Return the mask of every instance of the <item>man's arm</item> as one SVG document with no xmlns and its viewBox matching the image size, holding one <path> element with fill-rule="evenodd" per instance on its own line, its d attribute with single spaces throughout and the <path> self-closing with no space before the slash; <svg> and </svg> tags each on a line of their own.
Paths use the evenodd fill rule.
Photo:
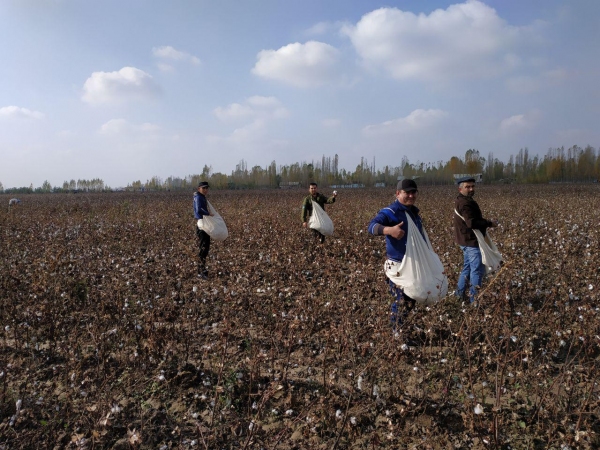
<svg viewBox="0 0 600 450">
<path fill-rule="evenodd" d="M 390 236 L 396 239 L 402 239 L 406 233 L 402 229 L 403 222 L 396 224 L 391 223 L 387 215 L 381 211 L 373 218 L 368 227 L 368 232 L 373 235 L 381 235 Z"/>
<path fill-rule="evenodd" d="M 476 229 L 484 232 L 488 227 L 492 227 L 496 226 L 495 222 L 490 221 L 481 217 L 481 213 L 478 208 L 478 206 L 476 210 L 472 205 L 466 204 L 458 211 L 464 219 L 465 222 L 468 228 L 472 229 Z"/>
<path fill-rule="evenodd" d="M 312 211 L 312 205 L 310 204 L 310 200 L 307 196 L 305 198 L 302 205 L 301 216 L 301 220 L 303 224 L 306 224 L 308 216 L 310 211 Z"/>
<path fill-rule="evenodd" d="M 195 217 L 196 219 L 200 219 L 205 215 L 209 216 L 212 214 L 208 211 L 208 207 L 206 199 L 199 195 L 195 195 L 194 198 L 194 211 Z"/>
</svg>

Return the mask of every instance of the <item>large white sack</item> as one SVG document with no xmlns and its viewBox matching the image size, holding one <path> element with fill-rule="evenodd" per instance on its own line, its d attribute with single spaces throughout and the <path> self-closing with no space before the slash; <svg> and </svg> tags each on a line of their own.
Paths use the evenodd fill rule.
<svg viewBox="0 0 600 450">
<path fill-rule="evenodd" d="M 503 258 L 497 247 L 487 232 L 485 238 L 482 232 L 476 229 L 472 229 L 477 239 L 482 258 L 482 262 L 486 268 L 486 273 L 489 274 L 499 270 L 503 262 Z M 464 221 L 464 219 L 455 208 L 455 214 Z"/>
<path fill-rule="evenodd" d="M 221 241 L 225 240 L 228 236 L 228 230 L 226 224 L 221 216 L 211 204 L 211 203 L 207 201 L 209 211 L 214 215 L 210 216 L 206 215 L 202 219 L 198 220 L 197 227 L 206 232 L 211 238 L 217 241 Z"/>
<path fill-rule="evenodd" d="M 477 238 L 482 257 L 482 261 L 486 268 L 486 273 L 490 274 L 500 269 L 503 261 L 502 255 L 488 233 L 487 232 L 485 238 L 480 230 L 473 230 Z"/>
<path fill-rule="evenodd" d="M 411 218 L 407 215 L 408 228 L 406 250 L 403 260 L 399 263 L 391 260 L 386 261 L 384 267 L 386 276 L 397 286 L 401 288 L 406 295 L 422 304 L 435 304 L 447 294 L 448 288 L 448 281 L 443 265 L 438 256 L 432 249 L 427 233 L 423 228 L 424 239 Z"/>
<path fill-rule="evenodd" d="M 325 236 L 329 236 L 333 235 L 334 230 L 334 226 L 332 221 L 324 210 L 318 203 L 313 201 L 312 203 L 313 211 L 308 223 L 309 228 L 314 229 L 318 231 Z"/>
</svg>

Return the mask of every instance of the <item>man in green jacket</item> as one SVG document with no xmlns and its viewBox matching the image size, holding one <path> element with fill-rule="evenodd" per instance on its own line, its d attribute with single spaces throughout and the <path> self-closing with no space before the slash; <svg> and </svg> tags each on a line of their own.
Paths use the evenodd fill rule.
<svg viewBox="0 0 600 450">
<path fill-rule="evenodd" d="M 309 190 L 310 194 L 304 198 L 302 206 L 301 219 L 304 227 L 308 228 L 308 218 L 312 215 L 313 209 L 312 202 L 316 202 L 321 208 L 325 209 L 325 204 L 331 204 L 335 202 L 337 194 L 335 190 L 332 196 L 329 198 L 317 191 L 317 183 L 311 182 L 309 185 Z M 321 244 L 325 242 L 325 236 L 315 229 L 311 229 L 316 239 L 318 239 Z"/>
</svg>

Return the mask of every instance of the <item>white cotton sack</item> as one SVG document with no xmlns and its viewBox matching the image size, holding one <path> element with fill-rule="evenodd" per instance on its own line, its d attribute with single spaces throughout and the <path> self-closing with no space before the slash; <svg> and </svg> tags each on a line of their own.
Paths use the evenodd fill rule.
<svg viewBox="0 0 600 450">
<path fill-rule="evenodd" d="M 308 223 L 309 228 L 314 229 L 318 231 L 325 236 L 329 236 L 333 235 L 334 230 L 334 226 L 332 221 L 325 211 L 321 208 L 319 204 L 313 201 L 312 203 L 313 211 Z"/>
<path fill-rule="evenodd" d="M 409 297 L 422 304 L 434 304 L 447 295 L 448 287 L 448 281 L 443 265 L 438 256 L 433 250 L 425 229 L 422 230 L 425 240 L 411 218 L 407 215 L 408 228 L 406 250 L 403 260 L 399 263 L 391 260 L 386 261 L 384 268 L 387 277 Z"/>
<path fill-rule="evenodd" d="M 225 240 L 228 236 L 228 230 L 226 224 L 221 216 L 212 205 L 211 203 L 207 201 L 209 211 L 214 215 L 210 216 L 204 215 L 202 219 L 198 220 L 197 227 L 206 232 L 211 238 L 217 241 L 221 241 Z"/>
<path fill-rule="evenodd" d="M 490 237 L 489 233 L 484 237 L 480 230 L 472 229 L 477 238 L 482 258 L 482 262 L 486 268 L 486 273 L 489 274 L 499 270 L 502 264 L 503 260 L 502 256 L 497 247 Z"/>
<path fill-rule="evenodd" d="M 503 258 L 497 247 L 487 232 L 485 238 L 482 232 L 476 229 L 472 229 L 477 239 L 482 257 L 482 262 L 486 269 L 486 273 L 489 274 L 499 270 L 503 262 Z M 466 220 L 460 215 L 456 209 L 454 211 L 457 216 L 464 221 Z"/>
</svg>

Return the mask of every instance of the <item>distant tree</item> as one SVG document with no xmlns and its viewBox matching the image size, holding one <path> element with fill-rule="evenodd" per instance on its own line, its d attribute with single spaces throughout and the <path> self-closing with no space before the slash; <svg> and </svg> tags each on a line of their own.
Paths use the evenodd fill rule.
<svg viewBox="0 0 600 450">
<path fill-rule="evenodd" d="M 204 165 L 203 170 L 201 176 L 202 180 L 205 181 L 209 179 L 211 175 L 212 171 L 212 166 Z"/>
<path fill-rule="evenodd" d="M 0 192 L 3 192 L 4 190 L 4 188 L 1 182 L 0 183 Z"/>
<path fill-rule="evenodd" d="M 481 157 L 479 151 L 475 149 L 468 149 L 465 154 L 465 172 L 471 174 L 482 173 L 485 162 L 485 158 Z"/>
<path fill-rule="evenodd" d="M 147 189 L 156 190 L 161 190 L 163 186 L 162 187 L 163 183 L 161 178 L 157 176 L 154 176 L 144 184 Z"/>
<path fill-rule="evenodd" d="M 504 178 L 504 163 L 498 159 L 496 158 L 493 163 L 493 175 L 494 173 L 493 179 L 495 180 L 499 180 Z"/>
<path fill-rule="evenodd" d="M 451 173 L 452 174 L 460 174 L 465 172 L 464 162 L 458 157 L 454 156 L 449 159 L 448 165 Z"/>
<path fill-rule="evenodd" d="M 594 173 L 594 169 L 596 162 L 596 153 L 593 147 L 588 145 L 584 150 L 580 153 L 577 165 L 577 171 L 580 179 L 585 181 L 589 181 L 595 178 Z"/>
<path fill-rule="evenodd" d="M 218 172 L 211 175 L 210 182 L 211 188 L 222 189 L 223 189 L 227 188 L 228 184 L 228 179 L 227 175 Z"/>
<path fill-rule="evenodd" d="M 141 189 L 142 188 L 142 184 L 140 180 L 136 180 L 138 181 L 135 181 L 129 185 L 127 187 L 128 190 L 133 190 L 137 191 Z"/>
</svg>

